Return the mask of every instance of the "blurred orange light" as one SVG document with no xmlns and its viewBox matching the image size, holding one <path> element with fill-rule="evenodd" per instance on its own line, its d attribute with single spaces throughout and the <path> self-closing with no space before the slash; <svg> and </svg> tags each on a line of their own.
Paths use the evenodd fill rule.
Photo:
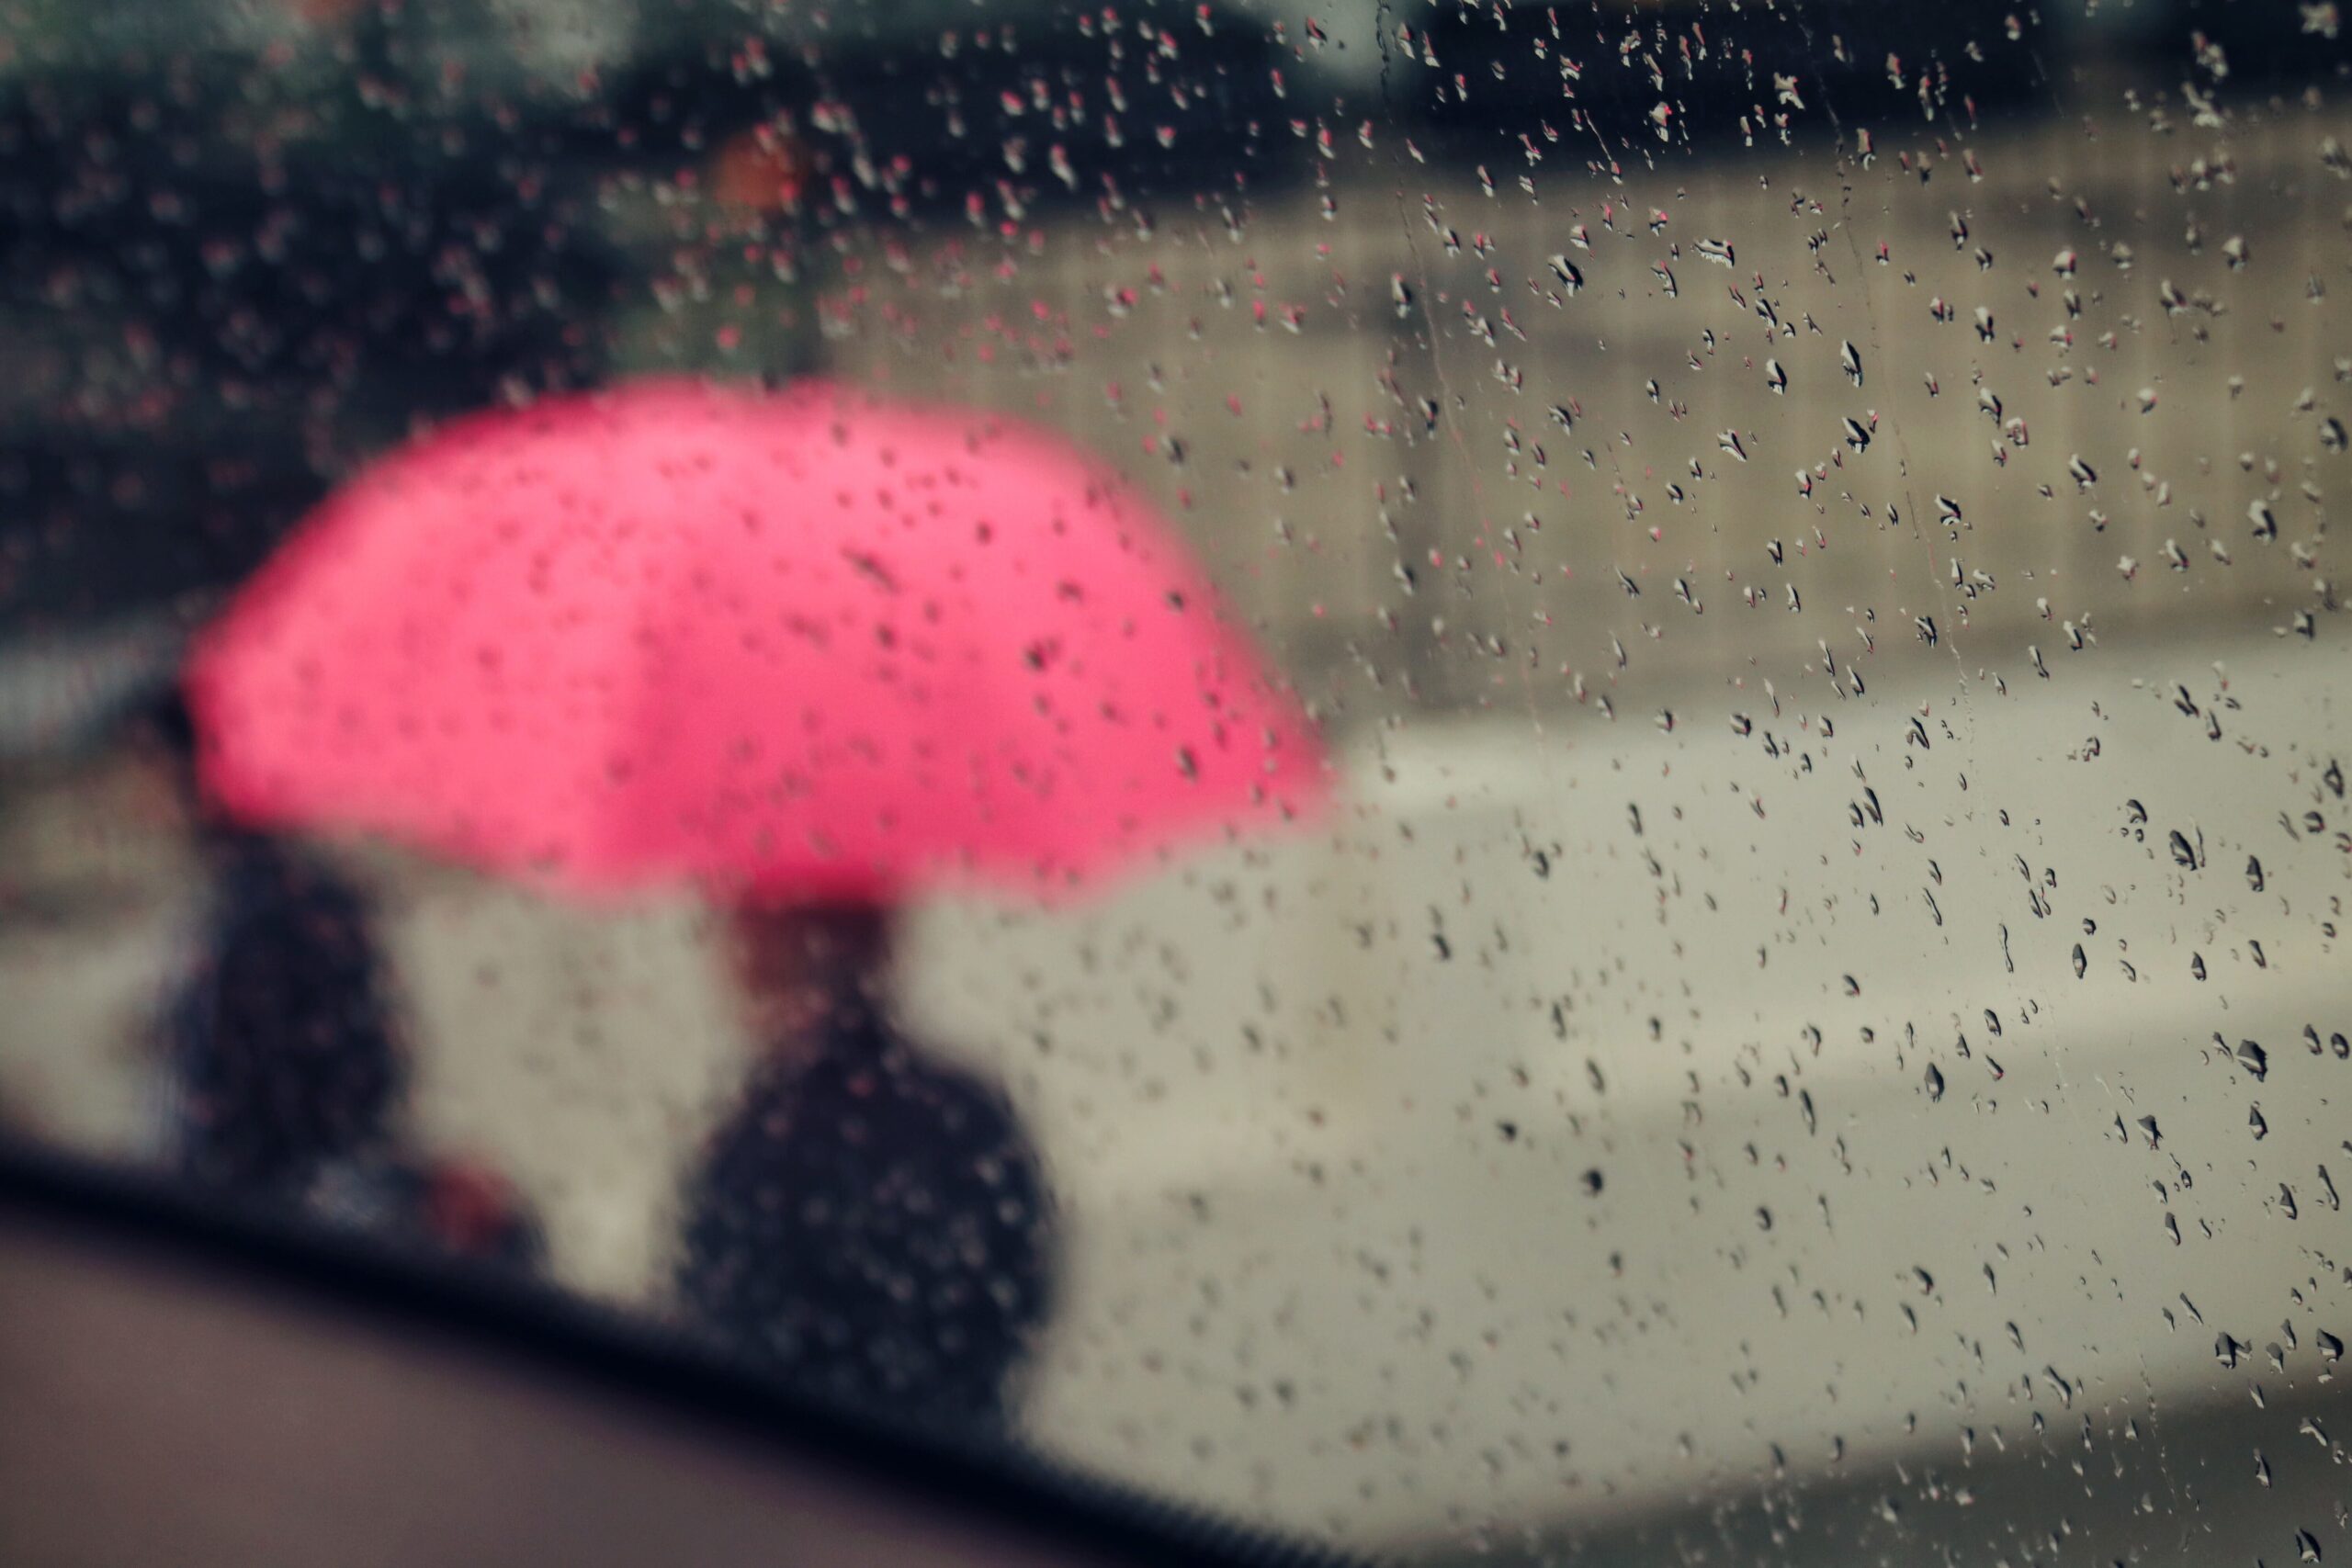
<svg viewBox="0 0 2352 1568">
<path fill-rule="evenodd" d="M 762 127 L 737 136 L 717 153 L 708 186 L 717 199 L 727 206 L 756 211 L 789 210 L 797 205 L 805 176 L 802 162 L 790 141 Z"/>
</svg>

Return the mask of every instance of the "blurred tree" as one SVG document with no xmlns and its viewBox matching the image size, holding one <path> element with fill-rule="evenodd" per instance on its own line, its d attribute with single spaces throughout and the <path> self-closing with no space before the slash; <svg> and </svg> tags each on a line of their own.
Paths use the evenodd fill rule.
<svg viewBox="0 0 2352 1568">
<path fill-rule="evenodd" d="M 599 229 L 590 180 L 555 130 L 578 101 L 506 70 L 479 71 L 494 19 L 485 0 L 363 7 L 322 23 L 202 28 L 168 0 L 104 7 L 41 6 L 0 90 L 0 340 L 17 372 L 0 395 L 0 625 L 34 615 L 77 616 L 234 578 L 355 463 L 422 420 L 594 378 L 605 364 L 603 321 L 624 292 L 624 261 Z"/>
<path fill-rule="evenodd" d="M 1238 212 L 1263 183 L 1302 168 L 1308 140 L 1275 115 L 1302 63 L 1261 25 L 1189 6 L 1183 29 L 1040 5 L 850 6 L 830 22 L 764 0 L 273 0 L 218 10 L 169 0 L 0 0 L 0 351 L 17 372 L 0 391 L 0 637 L 232 583 L 353 467 L 423 422 L 627 371 L 662 367 L 786 378 L 819 362 L 819 286 L 848 254 L 953 234 L 1012 244 L 1055 207 L 1128 224 L 1154 192 Z"/>
</svg>

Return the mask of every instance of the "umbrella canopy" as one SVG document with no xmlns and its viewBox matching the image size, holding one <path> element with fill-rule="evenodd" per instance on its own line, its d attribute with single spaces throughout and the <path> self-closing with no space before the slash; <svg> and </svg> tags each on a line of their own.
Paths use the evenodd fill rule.
<svg viewBox="0 0 2352 1568">
<path fill-rule="evenodd" d="M 1146 503 L 1054 437 L 993 415 L 895 404 L 822 382 L 770 394 L 660 379 L 468 419 L 386 459 L 323 505 L 199 642 L 187 676 L 207 786 L 224 807 L 255 823 L 375 829 L 486 867 L 588 892 L 690 879 L 734 900 L 895 900 L 934 882 L 985 881 L 1051 895 L 1190 836 L 1283 819 L 1317 803 L 1325 784 L 1320 751 L 1296 704 L 1272 685 L 1182 547 Z"/>
</svg>

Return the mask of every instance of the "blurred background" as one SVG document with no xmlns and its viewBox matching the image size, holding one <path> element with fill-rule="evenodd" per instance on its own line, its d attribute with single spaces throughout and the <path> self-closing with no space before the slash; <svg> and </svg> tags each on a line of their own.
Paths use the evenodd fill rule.
<svg viewBox="0 0 2352 1568">
<path fill-rule="evenodd" d="M 2341 1347 L 2352 1331 L 2352 970 L 2345 963 L 2346 660 L 2327 531 L 2346 460 L 2352 119 L 2338 7 L 2301 3 L 1260 4 L 645 0 L 255 0 L 240 6 L 0 1 L 0 1114 L 36 1138 L 131 1160 L 156 1158 L 153 1020 L 205 897 L 183 807 L 124 727 L 230 589 L 342 478 L 437 419 L 655 369 L 782 381 L 809 374 L 1018 414 L 1078 438 L 1166 509 L 1324 729 L 1341 804 L 1316 829 L 1165 863 L 1072 909 L 945 898 L 922 907 L 896 974 L 899 1008 L 1006 1089 L 1032 1123 L 1069 1236 L 1061 1294 L 1020 1402 L 1030 1441 L 1153 1490 L 1431 1562 L 2307 1562 L 2352 1548 Z M 482 1153 L 531 1203 L 564 1285 L 662 1314 L 683 1177 L 748 1055 L 702 908 L 685 897 L 584 913 L 374 842 L 322 846 L 373 900 L 415 1064 L 403 1113 L 428 1143 Z"/>
</svg>

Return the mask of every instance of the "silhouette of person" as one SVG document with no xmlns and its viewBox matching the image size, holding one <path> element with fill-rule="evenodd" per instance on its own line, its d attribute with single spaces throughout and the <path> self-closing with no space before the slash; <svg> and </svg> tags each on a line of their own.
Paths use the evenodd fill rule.
<svg viewBox="0 0 2352 1568">
<path fill-rule="evenodd" d="M 815 1391 L 865 1407 L 971 1427 L 1001 1427 L 1009 1418 L 1012 1377 L 1052 1303 L 1055 1222 L 1038 1156 L 1001 1092 L 940 1060 L 887 1023 L 877 999 L 890 949 L 890 913 L 865 906 L 740 911 L 733 925 L 737 964 L 766 1055 L 751 1075 L 740 1105 L 712 1136 L 688 1190 L 678 1282 L 686 1307 L 744 1358 Z"/>
<path fill-rule="evenodd" d="M 212 883 L 208 919 L 194 963 L 164 1012 L 163 1043 L 174 1108 L 172 1160 L 190 1181 L 352 1228 L 409 1235 L 463 1257 L 526 1268 L 545 1255 L 540 1227 L 509 1184 L 481 1161 L 431 1156 L 411 1147 L 396 1128 L 409 1067 L 365 897 L 320 858 L 286 840 L 231 825 L 205 807 L 195 773 L 197 734 L 176 689 L 145 713 L 145 737 L 187 805 Z"/>
<path fill-rule="evenodd" d="M 176 1165 L 191 1180 L 281 1202 L 299 1202 L 328 1163 L 381 1153 L 390 1143 L 390 1119 L 404 1088 L 404 1059 L 386 1000 L 380 960 L 366 905 L 357 890 L 320 859 L 281 840 L 235 827 L 204 807 L 195 775 L 196 731 L 175 689 L 153 704 L 145 716 L 145 737 L 186 802 L 211 885 L 204 931 L 191 966 L 164 1015 L 165 1064 L 176 1092 Z"/>
</svg>

